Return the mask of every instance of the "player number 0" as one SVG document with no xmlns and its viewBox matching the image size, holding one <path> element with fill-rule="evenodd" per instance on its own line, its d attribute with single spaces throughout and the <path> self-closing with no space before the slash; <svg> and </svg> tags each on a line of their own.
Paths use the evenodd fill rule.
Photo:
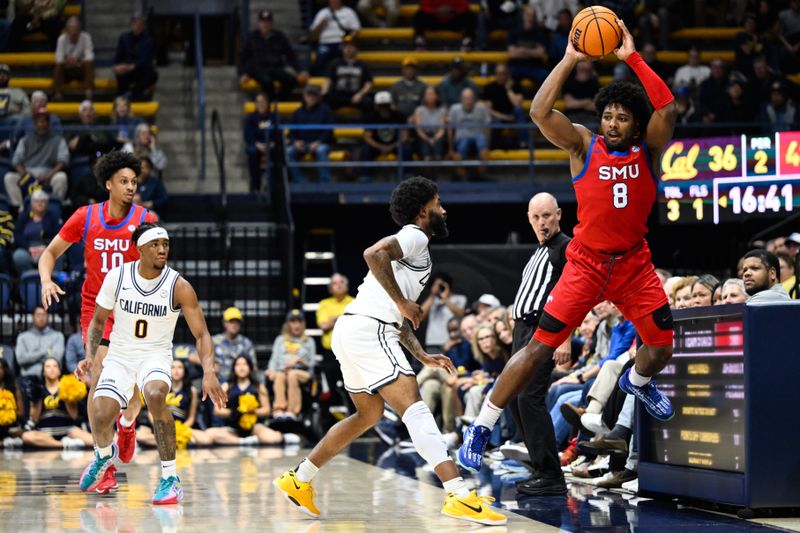
<svg viewBox="0 0 800 533">
<path fill-rule="evenodd" d="M 144 338 L 147 336 L 148 326 L 147 320 L 140 319 L 135 322 L 134 331 L 134 335 L 138 338 Z"/>
<path fill-rule="evenodd" d="M 628 203 L 628 188 L 626 183 L 615 183 L 612 188 L 613 196 L 613 204 L 615 208 L 623 208 L 627 207 Z"/>
</svg>

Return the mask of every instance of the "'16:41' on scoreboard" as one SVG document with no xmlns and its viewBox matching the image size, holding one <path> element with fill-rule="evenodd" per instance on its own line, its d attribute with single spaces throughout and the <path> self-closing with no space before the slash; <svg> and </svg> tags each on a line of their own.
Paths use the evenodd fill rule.
<svg viewBox="0 0 800 533">
<path fill-rule="evenodd" d="M 719 223 L 742 220 L 749 217 L 780 217 L 800 208 L 800 132 L 778 132 L 771 136 L 731 136 L 674 140 L 666 149 L 661 158 L 661 173 L 659 181 L 659 214 L 661 222 L 669 224 L 707 222 Z"/>
</svg>

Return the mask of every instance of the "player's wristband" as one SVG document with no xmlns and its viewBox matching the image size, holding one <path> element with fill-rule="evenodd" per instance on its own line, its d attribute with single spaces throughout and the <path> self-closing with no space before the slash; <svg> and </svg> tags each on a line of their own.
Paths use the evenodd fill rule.
<svg viewBox="0 0 800 533">
<path fill-rule="evenodd" d="M 627 65 L 633 70 L 641 82 L 655 110 L 661 109 L 675 100 L 669 88 L 664 82 L 649 66 L 637 52 L 633 52 L 626 60 Z"/>
</svg>

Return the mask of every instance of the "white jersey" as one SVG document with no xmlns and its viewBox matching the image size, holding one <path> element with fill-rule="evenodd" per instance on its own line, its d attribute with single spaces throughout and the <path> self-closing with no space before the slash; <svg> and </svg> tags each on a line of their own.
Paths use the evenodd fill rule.
<svg viewBox="0 0 800 533">
<path fill-rule="evenodd" d="M 167 266 L 157 278 L 149 280 L 142 277 L 138 271 L 139 260 L 126 263 L 109 271 L 96 298 L 96 304 L 104 308 L 113 310 L 114 325 L 110 335 L 109 356 L 113 353 L 130 358 L 145 356 L 166 355 L 171 357 L 173 336 L 180 310 L 174 307 L 174 289 L 179 273 Z"/>
<path fill-rule="evenodd" d="M 403 227 L 395 236 L 398 241 L 404 257 L 391 263 L 395 278 L 404 297 L 415 302 L 421 293 L 431 274 L 432 264 L 428 246 L 429 240 L 427 236 L 418 226 L 409 224 Z M 356 298 L 345 309 L 345 313 L 368 316 L 389 323 L 393 323 L 399 326 L 403 324 L 403 317 L 399 309 L 370 270 L 359 287 Z"/>
</svg>

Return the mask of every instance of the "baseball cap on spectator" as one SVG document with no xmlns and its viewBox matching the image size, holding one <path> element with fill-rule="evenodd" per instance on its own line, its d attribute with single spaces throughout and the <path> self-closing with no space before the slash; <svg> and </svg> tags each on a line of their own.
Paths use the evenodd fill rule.
<svg viewBox="0 0 800 533">
<path fill-rule="evenodd" d="M 418 66 L 418 62 L 416 58 L 412 56 L 406 56 L 402 61 L 402 67 L 411 66 L 417 67 Z"/>
<path fill-rule="evenodd" d="M 264 9 L 266 10 L 261 10 L 258 14 L 258 20 L 272 20 L 273 16 L 271 11 Z"/>
<path fill-rule="evenodd" d="M 240 310 L 236 307 L 232 306 L 224 310 L 223 316 L 223 320 L 227 322 L 228 321 L 236 320 L 241 321 L 243 320 L 243 316 Z"/>
<path fill-rule="evenodd" d="M 374 103 L 377 105 L 390 105 L 392 102 L 392 94 L 388 91 L 380 91 L 375 94 Z"/>
<path fill-rule="evenodd" d="M 303 320 L 305 319 L 302 313 L 299 309 L 291 309 L 287 314 L 286 320 L 287 322 L 293 320 Z"/>
<path fill-rule="evenodd" d="M 795 245 L 800 246 L 800 233 L 796 232 L 795 232 L 784 238 L 787 245 L 788 243 L 792 243 Z"/>
<path fill-rule="evenodd" d="M 491 294 L 482 294 L 477 301 L 477 305 L 478 304 L 486 305 L 490 307 L 498 307 L 502 304 L 497 297 Z"/>
<path fill-rule="evenodd" d="M 320 95 L 321 93 L 321 87 L 315 84 L 309 84 L 304 87 L 304 92 L 311 94 Z"/>
</svg>

